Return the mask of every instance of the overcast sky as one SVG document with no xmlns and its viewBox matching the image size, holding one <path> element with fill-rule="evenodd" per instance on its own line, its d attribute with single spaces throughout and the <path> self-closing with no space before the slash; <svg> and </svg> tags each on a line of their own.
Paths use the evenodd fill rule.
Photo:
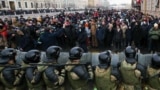
<svg viewBox="0 0 160 90">
<path fill-rule="evenodd" d="M 111 3 L 109 4 L 125 4 L 123 3 L 127 4 L 125 3 L 130 4 L 131 4 L 131 0 L 107 0 Z"/>
</svg>

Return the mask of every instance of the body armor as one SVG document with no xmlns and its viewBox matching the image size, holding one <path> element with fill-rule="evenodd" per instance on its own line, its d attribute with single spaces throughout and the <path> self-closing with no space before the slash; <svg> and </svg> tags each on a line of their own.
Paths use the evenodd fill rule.
<svg viewBox="0 0 160 90">
<path fill-rule="evenodd" d="M 60 78 L 59 77 L 61 73 L 60 70 L 52 66 L 50 66 L 44 71 L 43 76 L 43 78 L 45 83 L 47 87 L 46 89 L 49 90 L 64 90 L 63 84 L 61 85 L 59 85 L 59 79 L 64 79 L 64 77 Z"/>
<path fill-rule="evenodd" d="M 148 81 L 148 85 L 152 88 L 159 90 L 160 90 L 160 82 L 159 75 L 155 75 L 158 74 L 159 74 L 160 70 L 157 70 L 152 68 L 148 68 L 147 72 L 148 72 L 149 77 Z"/>
<path fill-rule="evenodd" d="M 30 67 L 32 68 L 27 68 L 26 70 L 26 74 L 25 75 L 27 83 L 29 90 L 43 90 L 43 88 L 42 88 L 44 84 L 42 78 L 42 73 L 38 72 L 35 73 L 35 69 L 37 68 Z"/>
<path fill-rule="evenodd" d="M 150 68 L 149 66 L 147 70 L 148 74 L 148 83 L 147 83 L 149 86 L 149 90 L 154 90 L 154 89 L 159 90 L 160 90 L 160 54 L 157 53 L 153 55 L 152 58 Z M 153 89 L 151 89 L 152 87 Z"/>
<path fill-rule="evenodd" d="M 140 89 L 135 89 L 137 88 L 141 88 L 141 82 L 139 77 L 136 77 L 135 72 L 137 63 L 133 64 L 128 64 L 125 60 L 123 61 L 122 62 L 120 67 L 120 71 L 122 78 L 124 86 L 124 90 L 142 90 Z"/>
<path fill-rule="evenodd" d="M 97 67 L 96 66 L 95 73 L 95 82 L 97 89 L 98 90 L 116 90 L 117 87 L 115 82 L 111 81 L 111 74 L 110 76 L 111 72 L 111 68 L 105 69 L 102 70 L 101 68 Z"/>
<path fill-rule="evenodd" d="M 77 66 L 79 67 L 75 66 L 65 66 L 65 68 L 67 71 L 67 75 L 68 81 L 70 84 L 73 90 L 89 90 L 88 82 L 89 76 L 88 78 L 87 80 L 87 77 L 84 77 L 87 76 L 89 75 L 85 75 L 87 73 L 89 72 L 86 72 L 86 70 L 82 68 L 86 68 L 86 67 L 82 65 L 81 67 Z M 71 63 L 72 62 L 67 62 L 67 64 Z M 83 77 L 82 73 L 83 75 L 84 73 L 84 75 Z"/>
</svg>

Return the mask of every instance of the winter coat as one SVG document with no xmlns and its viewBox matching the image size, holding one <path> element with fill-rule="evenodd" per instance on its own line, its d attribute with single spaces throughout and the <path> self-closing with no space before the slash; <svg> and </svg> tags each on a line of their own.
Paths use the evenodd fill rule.
<svg viewBox="0 0 160 90">
<path fill-rule="evenodd" d="M 34 43 L 33 38 L 29 35 L 23 35 L 20 37 L 19 35 L 19 45 L 18 45 L 20 49 L 21 47 L 23 51 L 28 51 L 32 49 L 34 49 Z"/>
<path fill-rule="evenodd" d="M 113 39 L 114 31 L 114 29 L 111 30 L 107 29 L 105 33 L 105 37 L 106 41 L 109 41 Z"/>
<path fill-rule="evenodd" d="M 133 41 L 138 42 L 140 42 L 142 38 L 142 30 L 139 26 L 135 26 L 133 29 Z"/>
<path fill-rule="evenodd" d="M 147 24 L 142 24 L 141 29 L 142 27 L 142 34 L 144 38 L 148 37 L 149 29 L 149 25 Z"/>
<path fill-rule="evenodd" d="M 78 43 L 81 44 L 85 44 L 87 39 L 87 34 L 84 28 L 81 28 L 81 31 L 79 31 L 78 36 Z"/>
<path fill-rule="evenodd" d="M 40 35 L 39 41 L 42 43 L 41 46 L 42 50 L 45 51 L 49 46 L 56 45 L 58 44 L 57 39 L 56 39 L 58 35 L 58 33 L 54 32 L 56 33 L 51 33 L 47 31 L 45 32 L 44 33 Z"/>
<path fill-rule="evenodd" d="M 149 37 L 154 40 L 158 40 L 160 36 L 160 30 L 159 29 L 155 30 L 153 27 L 149 32 Z"/>
<path fill-rule="evenodd" d="M 125 33 L 127 41 L 128 40 L 132 40 L 133 36 L 133 34 L 131 33 L 133 33 L 132 29 L 127 29 Z"/>
<path fill-rule="evenodd" d="M 91 26 L 91 35 L 95 35 L 94 36 L 96 35 L 96 31 L 97 27 L 96 28 L 96 23 L 92 23 Z"/>
<path fill-rule="evenodd" d="M 121 29 L 118 31 L 117 28 L 114 32 L 114 34 L 113 38 L 114 42 L 121 42 L 123 37 L 123 33 Z"/>
<path fill-rule="evenodd" d="M 104 40 L 105 34 L 105 30 L 101 27 L 96 30 L 96 35 L 98 40 Z"/>
</svg>

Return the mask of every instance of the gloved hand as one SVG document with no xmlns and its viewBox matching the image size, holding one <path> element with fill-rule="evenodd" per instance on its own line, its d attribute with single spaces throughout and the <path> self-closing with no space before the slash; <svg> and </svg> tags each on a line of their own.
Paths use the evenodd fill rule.
<svg viewBox="0 0 160 90">
<path fill-rule="evenodd" d="M 13 85 L 17 85 L 21 83 L 20 81 L 24 78 L 21 77 L 23 76 L 25 72 L 22 70 L 16 75 L 16 78 L 13 84 Z"/>
<path fill-rule="evenodd" d="M 91 79 L 93 79 L 94 75 L 93 72 L 89 72 L 90 78 Z"/>
<path fill-rule="evenodd" d="M 35 76 L 33 76 L 33 80 L 32 78 L 31 82 L 33 85 L 35 82 Z"/>
<path fill-rule="evenodd" d="M 37 66 L 38 72 L 42 72 L 47 69 L 48 66 Z"/>
<path fill-rule="evenodd" d="M 37 66 L 37 70 L 38 72 L 42 72 L 46 69 L 47 69 L 48 66 Z M 39 62 L 38 64 L 45 64 L 43 62 Z"/>
<path fill-rule="evenodd" d="M 65 69 L 62 69 L 61 72 L 61 76 L 65 77 L 65 71 L 66 73 Z"/>
<path fill-rule="evenodd" d="M 20 78 L 18 77 L 17 76 L 13 84 L 13 85 L 17 85 L 20 84 Z"/>
<path fill-rule="evenodd" d="M 117 78 L 115 76 L 111 75 L 111 81 L 113 82 L 117 80 Z"/>
<path fill-rule="evenodd" d="M 94 76 L 91 65 L 88 65 L 88 70 L 90 77 L 90 79 L 93 79 Z"/>
<path fill-rule="evenodd" d="M 73 72 L 70 73 L 72 79 L 75 80 L 77 80 L 81 78 L 78 76 Z"/>
<path fill-rule="evenodd" d="M 58 80 L 59 85 L 62 85 L 64 82 L 64 77 L 60 76 L 59 75 Z"/>
<path fill-rule="evenodd" d="M 136 77 L 141 78 L 141 72 L 137 69 L 136 68 L 135 73 Z"/>
<path fill-rule="evenodd" d="M 27 68 L 25 67 L 30 67 L 30 65 L 28 64 L 24 64 L 26 63 L 22 62 L 21 67 L 23 69 Z"/>
<path fill-rule="evenodd" d="M 33 73 L 33 77 L 31 81 L 32 85 L 33 84 L 36 82 L 35 79 L 36 75 L 41 72 L 38 71 L 38 69 L 35 69 Z"/>
</svg>

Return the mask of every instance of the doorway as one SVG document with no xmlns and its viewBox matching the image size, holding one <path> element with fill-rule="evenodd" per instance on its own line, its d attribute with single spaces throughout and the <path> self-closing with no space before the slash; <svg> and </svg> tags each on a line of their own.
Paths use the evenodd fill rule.
<svg viewBox="0 0 160 90">
<path fill-rule="evenodd" d="M 10 8 L 11 10 L 15 10 L 15 2 L 13 1 L 9 1 Z"/>
</svg>

